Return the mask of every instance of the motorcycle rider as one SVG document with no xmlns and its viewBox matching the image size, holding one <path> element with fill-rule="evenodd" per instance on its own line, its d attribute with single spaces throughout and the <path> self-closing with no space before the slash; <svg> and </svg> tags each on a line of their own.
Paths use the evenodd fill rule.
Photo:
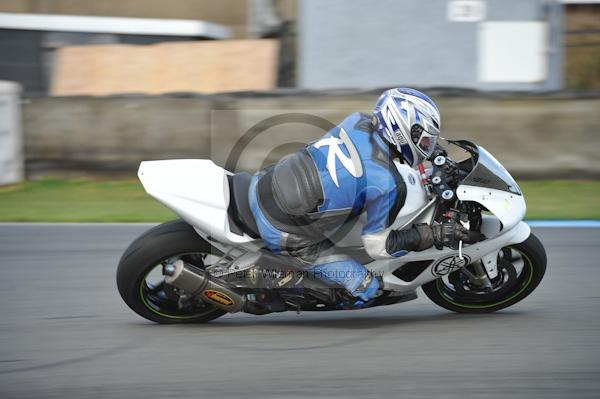
<svg viewBox="0 0 600 399">
<path fill-rule="evenodd" d="M 270 250 L 276 253 L 298 257 L 316 277 L 326 282 L 342 285 L 357 302 L 372 300 L 377 294 L 381 284 L 361 263 L 348 255 L 337 253 L 326 232 L 341 228 L 348 220 L 366 212 L 366 222 L 362 230 L 362 240 L 366 251 L 371 258 L 378 259 L 400 257 L 411 251 L 422 251 L 435 245 L 439 250 L 445 245 L 456 249 L 459 239 L 468 244 L 478 239 L 458 223 L 451 221 L 433 225 L 421 224 L 402 230 L 389 229 L 406 200 L 406 185 L 393 160 L 415 167 L 432 154 L 436 147 L 440 126 L 440 114 L 434 102 L 424 93 L 408 88 L 396 88 L 385 91 L 377 100 L 372 115 L 353 113 L 318 140 L 308 144 L 301 150 L 258 172 L 252 179 L 249 195 L 250 205 L 261 236 Z"/>
</svg>

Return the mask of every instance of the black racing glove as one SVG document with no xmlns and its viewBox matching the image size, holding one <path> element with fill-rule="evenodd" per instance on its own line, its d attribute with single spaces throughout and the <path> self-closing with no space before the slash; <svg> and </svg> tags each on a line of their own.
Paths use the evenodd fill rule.
<svg viewBox="0 0 600 399">
<path fill-rule="evenodd" d="M 463 241 L 463 243 L 468 244 L 476 243 L 485 239 L 483 234 L 473 231 L 468 230 L 459 223 L 453 220 L 452 220 L 431 226 L 435 247 L 440 250 L 445 246 L 456 250 L 459 246 L 459 241 Z"/>
<path fill-rule="evenodd" d="M 433 231 L 429 225 L 425 224 L 418 224 L 409 229 L 403 230 L 392 230 L 389 234 L 386 240 L 386 250 L 389 254 L 393 254 L 399 251 L 422 251 L 429 248 L 434 245 L 434 238 Z"/>
<path fill-rule="evenodd" d="M 485 239 L 485 236 L 479 233 L 467 230 L 461 224 L 452 220 L 444 223 L 431 226 L 426 224 L 418 224 L 409 229 L 403 230 L 392 230 L 388 236 L 386 242 L 386 250 L 390 255 L 402 250 L 411 251 L 422 251 L 435 245 L 436 249 L 441 249 L 445 246 L 449 247 L 453 249 L 458 249 L 458 244 L 461 240 L 466 244 L 471 244 Z"/>
</svg>

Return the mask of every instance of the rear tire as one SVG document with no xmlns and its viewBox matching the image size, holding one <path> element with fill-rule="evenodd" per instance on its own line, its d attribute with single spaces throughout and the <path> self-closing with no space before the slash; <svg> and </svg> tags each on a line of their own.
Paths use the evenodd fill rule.
<svg viewBox="0 0 600 399">
<path fill-rule="evenodd" d="M 511 306 L 527 297 L 540 283 L 545 273 L 547 260 L 545 249 L 539 240 L 535 235 L 531 234 L 524 242 L 507 247 L 511 250 L 521 255 L 521 259 L 523 263 L 523 271 L 510 289 L 503 291 L 501 296 L 486 300 L 484 296 L 476 301 L 468 298 L 476 298 L 475 294 L 470 296 L 461 295 L 448 287 L 441 277 L 426 284 L 422 288 L 426 295 L 436 304 L 449 310 L 460 313 L 488 313 L 497 311 Z M 505 268 L 507 275 L 515 273 L 513 265 L 508 263 Z"/>
<path fill-rule="evenodd" d="M 119 292 L 123 300 L 134 312 L 147 319 L 161 324 L 182 323 L 194 323 L 207 322 L 225 314 L 226 312 L 209 304 L 194 311 L 175 310 L 165 311 L 155 305 L 150 304 L 148 293 L 149 288 L 146 278 L 153 269 L 169 258 L 201 253 L 208 254 L 219 252 L 200 237 L 192 227 L 183 221 L 177 220 L 161 224 L 151 229 L 140 236 L 129 246 L 122 256 L 118 266 L 116 279 Z M 176 308 L 176 301 L 172 307 Z M 168 299 L 163 300 L 168 304 Z"/>
</svg>

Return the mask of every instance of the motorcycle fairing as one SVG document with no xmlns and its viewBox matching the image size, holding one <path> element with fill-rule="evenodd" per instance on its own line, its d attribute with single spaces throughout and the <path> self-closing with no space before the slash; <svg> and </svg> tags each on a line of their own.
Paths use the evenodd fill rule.
<svg viewBox="0 0 600 399">
<path fill-rule="evenodd" d="M 246 234 L 240 235 L 231 232 L 228 214 L 230 195 L 227 178 L 228 172 L 215 164 L 210 160 L 167 160 L 142 162 L 138 171 L 138 176 L 148 194 L 160 202 L 198 230 L 222 242 L 240 244 L 255 240 Z"/>
<path fill-rule="evenodd" d="M 505 168 L 483 147 L 477 145 L 477 163 L 457 188 L 457 196 L 459 200 L 476 202 L 482 205 L 496 216 L 502 223 L 504 229 L 510 229 L 524 218 L 526 211 L 525 200 L 516 182 Z"/>
<path fill-rule="evenodd" d="M 413 291 L 418 287 L 465 265 L 459 258 L 459 252 L 450 248 L 438 250 L 434 247 L 420 252 L 410 252 L 401 258 L 386 260 L 378 260 L 364 265 L 372 272 L 383 277 L 384 288 L 390 290 L 401 292 Z M 478 243 L 463 247 L 462 252 L 463 257 L 470 263 L 482 258 L 491 254 L 497 255 L 499 248 L 522 242 L 530 235 L 530 227 L 522 221 L 510 229 L 505 229 L 498 235 L 498 219 L 493 216 L 484 215 L 482 223 L 482 233 L 491 238 L 485 240 Z M 431 261 L 430 265 L 412 281 L 403 281 L 392 273 L 406 263 L 418 261 L 427 261 Z M 446 259 L 457 266 L 443 275 L 435 268 Z"/>
</svg>

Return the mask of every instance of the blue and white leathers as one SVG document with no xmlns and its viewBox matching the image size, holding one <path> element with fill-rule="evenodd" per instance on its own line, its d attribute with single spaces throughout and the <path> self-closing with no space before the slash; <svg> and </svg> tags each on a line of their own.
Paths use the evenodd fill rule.
<svg viewBox="0 0 600 399">
<path fill-rule="evenodd" d="M 373 257 L 378 258 L 403 255 L 403 253 L 388 254 L 385 250 L 385 237 L 381 233 L 389 226 L 404 203 L 405 196 L 404 183 L 393 163 L 389 146 L 378 133 L 374 133 L 370 128 L 370 118 L 364 114 L 354 113 L 318 140 L 307 145 L 306 149 L 316 168 L 322 192 L 322 201 L 309 215 L 324 221 L 331 217 L 343 223 L 345 216 L 352 216 L 366 212 L 366 220 L 362 232 L 366 250 Z M 367 269 L 354 259 L 347 257 L 341 258 L 334 259 L 317 259 L 312 269 L 318 277 L 325 281 L 341 284 L 354 295 L 364 300 L 368 300 L 376 294 L 379 285 L 376 279 L 372 279 L 367 287 L 360 287 L 367 275 Z M 261 236 L 270 250 L 278 254 L 285 251 L 285 237 L 291 233 L 276 228 L 262 210 L 257 197 L 257 184 L 260 174 L 253 177 L 249 195 L 250 203 Z"/>
<path fill-rule="evenodd" d="M 400 195 L 399 186 L 405 185 L 393 163 L 389 147 L 379 135 L 363 128 L 364 124 L 371 121 L 365 114 L 353 113 L 339 125 L 327 133 L 320 139 L 308 145 L 307 149 L 317 168 L 323 192 L 323 201 L 317 212 L 325 215 L 345 213 L 356 215 L 366 211 L 366 223 L 363 228 L 363 235 L 374 234 L 387 228 L 394 219 L 404 202 L 404 197 Z"/>
</svg>

